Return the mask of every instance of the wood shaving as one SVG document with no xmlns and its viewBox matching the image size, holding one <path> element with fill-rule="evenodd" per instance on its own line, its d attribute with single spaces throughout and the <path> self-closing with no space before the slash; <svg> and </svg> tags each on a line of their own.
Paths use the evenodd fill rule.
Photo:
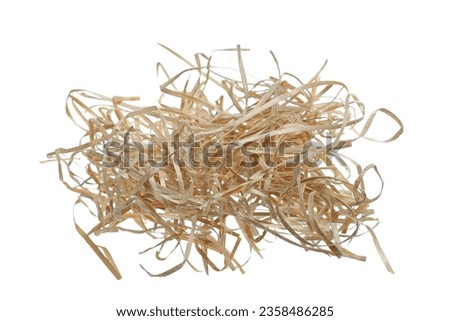
<svg viewBox="0 0 450 321">
<path fill-rule="evenodd" d="M 242 271 L 246 260 L 239 259 L 236 252 L 247 245 L 252 252 L 260 253 L 260 243 L 271 236 L 306 250 L 364 261 L 365 257 L 352 253 L 346 247 L 353 238 L 368 231 L 388 271 L 393 271 L 372 229 L 378 222 L 371 205 L 379 196 L 367 196 L 365 178 L 368 173 L 380 175 L 375 164 L 364 167 L 342 155 L 341 151 L 350 148 L 355 140 L 365 137 L 376 115 L 385 114 L 398 124 L 399 130 L 384 142 L 395 140 L 403 131 L 403 124 L 391 111 L 381 108 L 366 117 L 364 104 L 339 81 L 320 80 L 319 76 L 323 68 L 309 81 L 304 83 L 288 73 L 253 82 L 245 70 L 241 46 L 227 52 L 238 57 L 237 79 L 223 76 L 212 64 L 212 56 L 197 53 L 192 63 L 167 47 L 162 46 L 188 66 L 172 77 L 160 63 L 157 70 L 168 79 L 160 86 L 162 95 L 157 104 L 149 107 L 138 107 L 131 104 L 137 97 L 109 97 L 83 90 L 73 90 L 68 94 L 66 113 L 83 132 L 81 143 L 71 148 L 59 148 L 46 156 L 58 163 L 59 177 L 66 187 L 78 195 L 77 204 L 85 206 L 98 223 L 87 232 L 75 223 L 78 232 L 117 279 L 122 277 L 108 249 L 94 244 L 93 238 L 103 233 L 129 232 L 148 235 L 151 246 L 144 246 L 142 253 L 154 252 L 157 259 L 148 264 L 151 268 L 142 268 L 151 276 L 166 276 L 188 264 L 196 270 L 219 271 L 229 268 Z M 172 252 L 181 251 L 180 262 L 161 273 L 151 272 L 154 263 L 167 258 L 160 254 L 169 243 L 174 244 Z M 190 259 L 195 253 L 200 259 L 201 267 Z M 278 62 L 272 53 L 276 67 Z"/>
</svg>

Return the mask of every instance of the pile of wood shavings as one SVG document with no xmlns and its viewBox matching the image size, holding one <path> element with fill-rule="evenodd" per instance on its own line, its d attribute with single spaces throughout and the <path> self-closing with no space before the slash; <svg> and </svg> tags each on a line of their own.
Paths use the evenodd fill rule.
<svg viewBox="0 0 450 321">
<path fill-rule="evenodd" d="M 304 249 L 338 257 L 347 257 L 364 261 L 365 257 L 354 254 L 344 247 L 355 237 L 368 231 L 387 269 L 393 272 L 372 229 L 377 221 L 370 206 L 379 196 L 368 197 L 363 179 L 368 171 L 379 175 L 374 164 L 363 168 L 356 162 L 341 155 L 340 150 L 351 147 L 353 141 L 365 136 L 376 114 L 383 113 L 399 124 L 399 130 L 387 142 L 395 139 L 404 131 L 401 121 L 387 109 L 378 109 L 366 118 L 364 106 L 341 82 L 319 80 L 320 71 L 308 82 L 304 83 L 288 73 L 251 83 L 245 71 L 240 46 L 228 52 L 238 57 L 238 80 L 222 76 L 211 66 L 211 57 L 201 54 L 195 55 L 195 63 L 191 63 L 170 49 L 162 46 L 190 66 L 171 78 L 160 63 L 157 68 L 169 79 L 161 86 L 162 96 L 157 106 L 137 107 L 128 103 L 137 97 L 108 97 L 82 90 L 74 90 L 69 93 L 66 107 L 67 115 L 85 132 L 79 145 L 72 148 L 60 148 L 49 154 L 49 159 L 57 161 L 60 179 L 68 189 L 78 194 L 77 204 L 85 205 L 98 222 L 87 232 L 75 223 L 78 232 L 118 280 L 121 275 L 109 251 L 92 240 L 93 235 L 120 231 L 147 234 L 152 244 L 141 253 L 155 251 L 158 260 L 164 260 L 160 253 L 168 243 L 175 243 L 173 250 L 181 250 L 180 263 L 159 274 L 149 273 L 151 269 L 142 267 L 149 275 L 165 276 L 173 273 L 187 263 L 197 270 L 241 269 L 244 263 L 237 258 L 237 249 L 246 245 L 254 252 L 260 253 L 259 242 L 272 236 Z M 202 266 L 198 267 L 189 257 L 197 253 Z M 176 106 L 166 104 L 168 96 L 180 104 Z M 343 138 L 350 132 L 357 133 L 351 138 Z M 355 127 L 359 123 L 363 124 L 358 132 Z"/>
</svg>

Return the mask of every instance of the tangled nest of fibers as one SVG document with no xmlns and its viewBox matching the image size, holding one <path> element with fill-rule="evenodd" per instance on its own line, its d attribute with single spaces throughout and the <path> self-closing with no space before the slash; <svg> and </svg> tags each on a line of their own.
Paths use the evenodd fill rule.
<svg viewBox="0 0 450 321">
<path fill-rule="evenodd" d="M 403 131 L 402 122 L 387 109 L 378 109 L 366 117 L 364 106 L 341 82 L 319 80 L 320 71 L 308 82 L 304 83 L 291 74 L 279 72 L 277 77 L 251 82 L 244 68 L 241 46 L 226 51 L 237 57 L 236 78 L 226 77 L 212 63 L 212 57 L 196 53 L 194 64 L 163 45 L 163 47 L 189 66 L 173 77 L 158 63 L 158 73 L 168 80 L 160 86 L 161 96 L 156 106 L 138 107 L 128 103 L 138 97 L 107 97 L 83 90 L 72 90 L 67 98 L 66 113 L 84 132 L 80 144 L 71 148 L 58 148 L 47 156 L 58 163 L 59 178 L 68 189 L 78 194 L 77 204 L 84 206 L 97 222 L 87 233 L 75 222 L 76 229 L 117 279 L 122 277 L 108 249 L 93 243 L 93 235 L 115 232 L 131 232 L 149 236 L 149 244 L 141 253 L 153 252 L 158 260 L 166 260 L 161 251 L 180 251 L 180 261 L 158 275 L 141 266 L 151 276 L 166 276 L 178 270 L 186 263 L 196 270 L 223 270 L 227 268 L 243 270 L 246 260 L 238 259 L 237 251 L 245 244 L 250 251 L 260 253 L 259 243 L 270 236 L 307 250 L 319 252 L 332 256 L 366 260 L 343 247 L 355 237 L 368 231 L 387 269 L 393 272 L 372 229 L 378 222 L 370 205 L 380 196 L 368 197 L 364 182 L 366 173 L 371 172 L 379 176 L 376 166 L 361 167 L 357 162 L 342 155 L 341 150 L 351 147 L 354 140 L 361 138 L 371 139 L 366 134 L 375 116 L 382 112 L 399 124 L 399 129 L 388 141 L 396 139 Z M 279 63 L 271 53 L 277 68 Z"/>
</svg>

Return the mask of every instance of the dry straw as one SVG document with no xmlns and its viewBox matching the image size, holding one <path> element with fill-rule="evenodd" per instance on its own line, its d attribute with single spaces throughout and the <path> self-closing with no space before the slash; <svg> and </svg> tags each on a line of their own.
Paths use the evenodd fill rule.
<svg viewBox="0 0 450 321">
<path fill-rule="evenodd" d="M 76 229 L 117 279 L 122 277 L 108 249 L 94 244 L 93 235 L 121 231 L 148 235 L 152 245 L 141 253 L 153 251 L 158 260 L 165 260 L 161 253 L 170 244 L 172 251 L 181 251 L 180 263 L 159 274 L 147 272 L 151 275 L 166 276 L 176 271 L 187 263 L 197 270 L 241 269 L 245 263 L 236 253 L 244 244 L 252 251 L 260 253 L 260 242 L 271 236 L 306 250 L 364 261 L 365 257 L 354 254 L 344 247 L 354 238 L 368 231 L 387 269 L 393 271 L 372 230 L 378 221 L 369 205 L 380 196 L 368 197 L 364 180 L 368 172 L 379 176 L 376 166 L 370 165 L 364 168 L 354 161 L 343 156 L 339 151 L 350 148 L 353 141 L 365 136 L 375 116 L 382 112 L 399 124 L 399 131 L 386 141 L 395 140 L 403 132 L 403 125 L 396 116 L 386 109 L 378 109 L 366 118 L 364 106 L 341 82 L 319 80 L 320 71 L 306 84 L 288 73 L 251 83 L 245 70 L 240 46 L 227 52 L 238 57 L 237 80 L 222 76 L 218 69 L 212 66 L 212 58 L 202 54 L 195 55 L 195 62 L 190 62 L 170 49 L 162 46 L 189 66 L 172 77 L 162 65 L 158 63 L 158 71 L 169 79 L 161 85 L 162 96 L 157 105 L 149 107 L 137 107 L 128 103 L 137 97 L 108 97 L 82 90 L 71 90 L 66 105 L 67 114 L 84 132 L 80 145 L 70 148 L 58 148 L 47 156 L 58 163 L 59 177 L 68 189 L 78 194 L 77 204 L 85 206 L 98 223 L 86 232 L 75 222 Z M 192 260 L 194 254 L 201 262 L 201 267 Z"/>
</svg>

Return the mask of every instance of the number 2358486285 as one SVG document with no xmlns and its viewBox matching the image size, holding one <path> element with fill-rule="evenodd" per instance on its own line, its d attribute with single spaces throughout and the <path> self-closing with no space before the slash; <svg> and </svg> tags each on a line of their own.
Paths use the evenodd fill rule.
<svg viewBox="0 0 450 321">
<path fill-rule="evenodd" d="M 333 316 L 334 313 L 333 306 L 309 306 L 305 307 L 301 306 L 295 306 L 291 307 L 283 306 L 259 306 L 259 316 L 296 316 L 300 317 L 305 316 L 305 317 L 314 316 Z"/>
</svg>

